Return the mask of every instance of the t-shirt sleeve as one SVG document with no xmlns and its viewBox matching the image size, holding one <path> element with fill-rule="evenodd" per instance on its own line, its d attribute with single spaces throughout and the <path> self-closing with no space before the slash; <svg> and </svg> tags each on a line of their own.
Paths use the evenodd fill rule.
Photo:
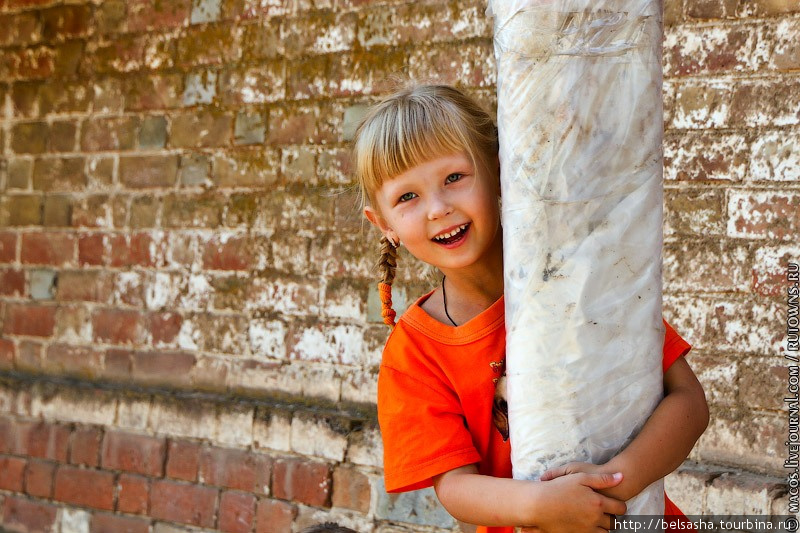
<svg viewBox="0 0 800 533">
<path fill-rule="evenodd" d="M 685 356 L 692 347 L 664 320 L 665 334 L 663 350 L 662 367 L 664 374 L 668 369 L 679 357 Z"/>
<path fill-rule="evenodd" d="M 381 366 L 378 382 L 378 417 L 384 445 L 384 478 L 387 492 L 401 492 L 420 489 L 432 486 L 432 477 L 455 468 L 479 462 L 480 458 L 465 423 L 465 419 L 455 394 L 443 384 L 437 386 L 435 382 L 420 380 L 390 367 Z"/>
</svg>

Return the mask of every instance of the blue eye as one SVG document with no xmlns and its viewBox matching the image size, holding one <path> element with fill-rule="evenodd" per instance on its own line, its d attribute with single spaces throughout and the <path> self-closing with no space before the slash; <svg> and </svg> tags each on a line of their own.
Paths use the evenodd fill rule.
<svg viewBox="0 0 800 533">
<path fill-rule="evenodd" d="M 399 197 L 399 202 L 405 202 L 410 200 L 413 199 L 413 195 L 416 193 L 409 192 L 404 194 Z"/>
<path fill-rule="evenodd" d="M 448 183 L 452 183 L 457 181 L 461 179 L 463 176 L 463 174 L 458 173 L 455 173 L 448 175 L 445 181 Z M 452 180 L 449 178 L 454 178 L 452 177 L 456 177 L 457 178 Z"/>
</svg>

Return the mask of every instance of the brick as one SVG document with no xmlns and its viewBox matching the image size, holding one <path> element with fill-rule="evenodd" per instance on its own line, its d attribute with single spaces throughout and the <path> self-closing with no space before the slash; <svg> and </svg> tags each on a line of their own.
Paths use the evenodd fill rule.
<svg viewBox="0 0 800 533">
<path fill-rule="evenodd" d="M 126 80 L 127 92 L 124 96 L 126 110 L 136 111 L 159 110 L 177 107 L 181 105 L 181 99 L 183 80 L 181 74 L 152 74 L 154 75 L 132 76 Z"/>
<path fill-rule="evenodd" d="M 235 123 L 234 136 L 234 143 L 238 145 L 257 144 L 261 144 L 265 141 L 266 123 L 265 117 L 262 113 L 242 111 L 237 114 Z"/>
<path fill-rule="evenodd" d="M 124 29 L 124 24 L 126 20 L 126 8 L 125 3 L 121 0 L 111 0 L 96 7 L 95 16 L 95 28 L 98 34 L 121 33 Z"/>
<path fill-rule="evenodd" d="M 255 517 L 255 497 L 251 494 L 239 492 L 225 491 L 221 494 L 220 502 L 218 530 L 229 533 L 248 533 L 252 531 Z"/>
<path fill-rule="evenodd" d="M 46 40 L 61 40 L 69 38 L 84 36 L 88 34 L 91 26 L 92 15 L 89 5 L 69 5 L 67 6 L 59 6 L 42 10 L 40 14 L 42 21 L 42 37 Z"/>
<path fill-rule="evenodd" d="M 149 509 L 148 505 L 150 494 L 150 481 L 146 478 L 140 476 L 125 474 L 121 474 L 117 486 L 117 511 L 134 514 L 147 514 Z"/>
<path fill-rule="evenodd" d="M 166 447 L 164 438 L 155 438 L 147 436 L 112 431 L 106 433 L 103 442 L 101 463 L 104 468 L 142 474 L 154 477 L 159 477 L 163 475 L 163 467 L 165 456 Z"/>
<path fill-rule="evenodd" d="M 6 65 L 9 77 L 21 79 L 46 79 L 53 75 L 54 71 L 54 53 L 51 48 L 42 46 L 35 47 L 8 52 L 7 57 Z"/>
<path fill-rule="evenodd" d="M 259 501 L 257 506 L 256 525 L 256 533 L 276 533 L 286 531 L 290 531 L 294 520 L 298 513 L 297 508 L 289 503 L 281 501 L 268 499 Z"/>
<path fill-rule="evenodd" d="M 200 446 L 198 443 L 181 440 L 170 440 L 168 444 L 168 453 L 166 467 L 166 476 L 169 477 L 186 481 L 197 481 L 200 457 Z"/>
<path fill-rule="evenodd" d="M 213 180 L 216 185 L 222 187 L 262 187 L 277 184 L 280 170 L 280 161 L 275 150 L 254 149 L 242 149 L 215 156 L 213 160 Z"/>
<path fill-rule="evenodd" d="M 128 350 L 110 349 L 106 351 L 104 359 L 103 372 L 103 376 L 113 379 L 122 380 L 126 381 L 130 379 L 131 371 L 131 360 L 133 351 Z"/>
<path fill-rule="evenodd" d="M 159 480 L 153 483 L 150 501 L 150 515 L 155 518 L 202 527 L 214 527 L 217 495 L 218 491 L 211 488 Z"/>
<path fill-rule="evenodd" d="M 21 13 L 3 15 L 0 19 L 3 28 L 0 32 L 0 42 L 3 46 L 16 45 L 29 45 L 35 43 L 41 39 L 39 21 L 36 12 L 23 12 Z"/>
<path fill-rule="evenodd" d="M 347 446 L 347 435 L 352 427 L 347 419 L 325 418 L 313 416 L 296 415 L 292 421 L 291 436 L 292 450 L 302 455 L 310 455 L 335 461 L 344 461 Z"/>
<path fill-rule="evenodd" d="M 274 59 L 285 54 L 285 50 L 283 46 L 283 42 L 280 37 L 280 20 L 274 20 L 264 19 L 243 26 L 242 47 L 243 60 L 248 61 L 257 61 L 262 64 L 264 59 Z"/>
<path fill-rule="evenodd" d="M 45 122 L 25 122 L 15 124 L 11 129 L 11 148 L 16 153 L 40 154 L 47 150 L 48 126 Z"/>
<path fill-rule="evenodd" d="M 774 182 L 792 182 L 800 179 L 800 156 L 794 149 L 794 144 L 798 131 L 780 131 L 762 132 L 753 140 L 750 156 L 750 171 L 747 176 L 748 180 Z"/>
<path fill-rule="evenodd" d="M 755 252 L 755 257 L 752 263 L 751 275 L 752 283 L 752 290 L 757 294 L 774 297 L 784 296 L 786 292 L 787 275 L 788 263 L 800 256 L 800 251 L 795 245 L 787 244 L 788 245 L 770 246 L 766 245 L 758 247 Z"/>
<path fill-rule="evenodd" d="M 187 29 L 184 35 L 179 39 L 177 49 L 177 64 L 182 67 L 189 67 L 199 65 L 211 65 L 228 64 L 237 62 L 241 53 L 240 42 L 241 32 L 238 28 L 222 23 L 191 27 Z"/>
<path fill-rule="evenodd" d="M 82 266 L 94 266 L 103 265 L 105 252 L 104 247 L 104 236 L 101 234 L 81 234 L 78 239 L 78 264 Z"/>
<path fill-rule="evenodd" d="M 725 197 L 722 190 L 702 190 L 694 191 L 667 189 L 665 193 L 665 235 L 719 235 L 725 233 L 725 221 L 723 217 Z"/>
<path fill-rule="evenodd" d="M 24 480 L 24 475 L 26 467 L 26 463 L 25 459 L 14 457 L 4 456 L 0 456 L 0 489 L 15 492 L 22 492 Z"/>
<path fill-rule="evenodd" d="M 30 495 L 35 497 L 48 499 L 52 497 L 53 491 L 53 481 L 56 463 L 44 461 L 29 460 L 25 474 L 25 492 Z"/>
<path fill-rule="evenodd" d="M 66 426 L 48 424 L 44 422 L 17 422 L 14 437 L 13 452 L 18 455 L 26 455 L 43 459 L 49 459 L 65 463 L 67 456 L 67 449 L 70 431 Z"/>
<path fill-rule="evenodd" d="M 292 58 L 304 55 L 311 55 L 345 51 L 352 49 L 356 36 L 357 14 L 351 13 L 318 12 L 313 16 L 290 18 L 281 27 L 281 36 L 288 57 Z"/>
<path fill-rule="evenodd" d="M 680 241 L 665 243 L 663 254 L 663 273 L 666 291 L 689 291 L 697 293 L 710 292 L 748 292 L 752 281 L 752 275 L 747 265 L 752 264 L 747 247 L 730 241 L 681 239 Z M 692 264 L 697 266 L 689 272 L 682 266 L 686 264 Z"/>
<path fill-rule="evenodd" d="M 21 254 L 20 259 L 23 264 L 38 264 L 58 266 L 64 266 L 73 261 L 75 250 L 75 237 L 69 234 L 52 232 L 39 232 L 35 233 L 27 233 L 22 236 Z"/>
<path fill-rule="evenodd" d="M 71 437 L 70 448 L 69 463 L 76 465 L 81 465 L 90 467 L 94 467 L 100 465 L 100 447 L 103 434 L 101 429 L 93 427 L 79 427 L 74 430 Z"/>
<path fill-rule="evenodd" d="M 55 81 L 49 81 L 41 86 L 38 97 L 39 113 L 42 115 L 48 115 L 54 113 L 87 113 L 92 100 L 92 90 L 85 80 L 81 80 L 74 82 L 66 82 L 62 79 Z"/>
<path fill-rule="evenodd" d="M 98 309 L 92 315 L 92 328 L 95 341 L 106 342 L 113 344 L 139 344 L 144 338 L 144 333 L 143 320 L 141 314 L 136 311 L 132 311 L 112 309 Z"/>
<path fill-rule="evenodd" d="M 110 266 L 115 267 L 140 266 L 155 266 L 155 261 L 151 254 L 153 248 L 155 248 L 151 235 L 144 232 L 121 234 L 113 236 L 109 239 L 110 251 Z"/>
<path fill-rule="evenodd" d="M 25 293 L 25 276 L 24 271 L 15 269 L 0 269 L 0 295 L 9 296 L 23 296 Z"/>
<path fill-rule="evenodd" d="M 101 366 L 103 357 L 103 352 L 86 346 L 72 346 L 61 344 L 52 344 L 46 348 L 43 368 L 57 374 L 78 375 L 76 376 L 93 377 Z"/>
<path fill-rule="evenodd" d="M 292 108 L 282 106 L 270 109 L 267 130 L 267 142 L 274 145 L 297 144 L 306 144 L 315 140 L 319 137 L 317 126 L 319 118 L 319 110 L 308 106 Z"/>
<path fill-rule="evenodd" d="M 193 227 L 210 228 L 217 228 L 220 224 L 222 209 L 222 199 L 212 193 L 206 193 L 199 195 L 190 195 L 186 194 L 166 196 L 164 200 L 164 214 L 162 223 L 164 227 L 185 229 Z"/>
<path fill-rule="evenodd" d="M 210 22 L 214 22 L 220 19 L 221 8 L 221 4 L 220 0 L 194 0 L 191 13 L 190 22 L 192 24 L 196 24 Z"/>
<path fill-rule="evenodd" d="M 167 125 L 165 117 L 161 116 L 148 116 L 143 120 L 139 134 L 139 147 L 149 149 L 163 148 L 166 143 L 166 131 Z"/>
<path fill-rule="evenodd" d="M 230 105 L 249 105 L 279 102 L 287 96 L 287 89 L 286 78 L 288 69 L 284 60 L 266 60 L 264 66 L 242 70 L 223 70 L 219 77 L 219 90 L 223 103 Z"/>
<path fill-rule="evenodd" d="M 8 339 L 0 338 L 0 369 L 11 369 L 15 366 L 16 352 L 14 342 Z M 0 444 L 0 453 L 3 448 Z M 0 428 L 2 428 L 1 424 Z"/>
<path fill-rule="evenodd" d="M 730 125 L 739 127 L 776 126 L 796 125 L 800 123 L 800 82 L 790 79 L 776 78 L 742 81 L 735 86 L 731 100 Z"/>
<path fill-rule="evenodd" d="M 82 129 L 81 142 L 82 151 L 110 151 L 129 150 L 134 148 L 140 126 L 139 118 L 134 116 L 99 118 L 84 122 Z"/>
<path fill-rule="evenodd" d="M 91 194 L 82 198 L 78 198 L 73 206 L 72 215 L 72 226 L 77 227 L 99 228 L 106 227 L 114 227 L 114 222 L 112 219 L 112 214 L 113 205 L 117 198 L 103 194 Z"/>
<path fill-rule="evenodd" d="M 264 494 L 269 493 L 269 483 L 272 470 L 272 462 L 269 456 L 237 450 L 211 447 L 203 450 L 200 457 L 199 470 L 199 480 L 206 484 Z"/>
<path fill-rule="evenodd" d="M 157 352 L 134 352 L 132 359 L 132 368 L 131 372 L 133 377 L 143 382 L 159 384 L 190 384 L 189 379 L 197 361 L 195 355 L 185 352 L 174 352 L 161 351 Z"/>
<path fill-rule="evenodd" d="M 738 397 L 739 401 L 751 408 L 778 411 L 782 409 L 784 404 L 783 398 L 786 391 L 789 375 L 787 365 L 776 358 L 746 357 L 739 364 L 740 372 Z"/>
<path fill-rule="evenodd" d="M 131 229 L 150 228 L 156 227 L 161 204 L 159 200 L 151 196 L 145 196 L 141 197 L 134 197 L 131 204 L 130 211 L 130 219 L 129 224 Z"/>
<path fill-rule="evenodd" d="M 42 361 L 43 344 L 29 341 L 24 341 L 19 343 L 18 351 L 15 362 L 15 365 L 17 369 L 25 371 L 41 371 L 43 366 Z"/>
<path fill-rule="evenodd" d="M 103 513 L 96 513 L 92 515 L 89 533 L 150 533 L 150 521 L 146 519 L 122 516 Z"/>
<path fill-rule="evenodd" d="M 704 81 L 701 85 L 696 82 L 689 82 L 679 85 L 677 90 L 671 127 L 678 129 L 707 129 L 725 127 L 729 124 L 729 116 L 735 106 L 731 102 L 733 89 L 728 81 Z"/>
<path fill-rule="evenodd" d="M 332 503 L 334 507 L 341 507 L 361 512 L 366 514 L 370 510 L 371 491 L 369 478 L 364 474 L 354 469 L 345 467 L 337 467 L 333 473 L 333 488 Z"/>
<path fill-rule="evenodd" d="M 10 263 L 16 261 L 16 248 L 18 240 L 16 233 L 0 231 L 0 263 Z"/>
<path fill-rule="evenodd" d="M 249 270 L 253 265 L 252 249 L 249 240 L 246 236 L 239 236 L 223 235 L 204 244 L 203 255 L 203 265 L 205 269 L 216 270 Z"/>
<path fill-rule="evenodd" d="M 315 462 L 299 459 L 283 458 L 275 461 L 273 468 L 274 475 L 273 482 L 273 493 L 274 497 L 320 507 L 330 507 L 331 471 L 330 466 L 324 463 Z"/>
<path fill-rule="evenodd" d="M 162 30 L 184 26 L 189 19 L 191 11 L 191 0 L 178 0 L 174 2 L 164 3 L 153 0 L 133 0 L 128 3 L 128 30 L 133 31 L 139 31 L 151 29 Z"/>
<path fill-rule="evenodd" d="M 697 0 L 686 6 L 686 12 L 688 17 L 696 19 L 735 19 L 738 0 Z"/>
<path fill-rule="evenodd" d="M 775 39 L 777 41 L 769 62 L 770 67 L 776 70 L 783 71 L 788 71 L 800 68 L 800 39 L 800 20 L 796 19 L 785 19 L 777 21 L 775 29 Z"/>
<path fill-rule="evenodd" d="M 33 165 L 33 161 L 28 158 L 11 158 L 8 163 L 8 170 L 7 189 L 27 189 L 30 187 Z"/>
<path fill-rule="evenodd" d="M 37 158 L 34 162 L 32 178 L 34 190 L 49 192 L 75 192 L 83 189 L 87 183 L 86 176 L 84 170 L 85 161 L 83 157 L 50 157 L 48 158 Z"/>
<path fill-rule="evenodd" d="M 52 531 L 55 524 L 56 514 L 58 508 L 50 504 L 37 502 L 13 496 L 7 496 L 3 503 L 3 526 L 17 531 L 34 532 L 48 532 Z"/>
<path fill-rule="evenodd" d="M 66 195 L 50 195 L 44 197 L 43 216 L 43 227 L 71 227 L 71 211 L 72 213 L 71 197 Z"/>
<path fill-rule="evenodd" d="M 762 477 L 748 473 L 725 472 L 713 480 L 707 490 L 707 508 L 724 515 L 765 515 L 769 513 L 770 507 L 771 494 L 777 492 L 779 483 L 775 480 L 767 480 Z"/>
<path fill-rule="evenodd" d="M 109 277 L 105 272 L 86 270 L 64 270 L 59 273 L 59 285 L 56 299 L 59 301 L 87 301 L 104 303 L 110 301 L 112 285 Z"/>
<path fill-rule="evenodd" d="M 794 0 L 754 0 L 746 2 L 740 2 L 737 15 L 741 17 L 746 16 L 758 17 L 769 16 L 773 16 L 800 12 L 800 7 Z"/>
<path fill-rule="evenodd" d="M 789 191 L 742 191 L 730 191 L 728 198 L 728 209 L 727 234 L 732 237 L 780 239 L 787 239 L 797 234 L 800 229 L 800 203 L 797 195 Z"/>
<path fill-rule="evenodd" d="M 183 318 L 180 314 L 171 312 L 164 312 L 160 313 L 152 313 L 147 316 L 147 328 L 151 335 L 153 346 L 174 345 L 183 323 Z"/>
<path fill-rule="evenodd" d="M 52 300 L 56 281 L 56 271 L 48 269 L 33 269 L 29 271 L 29 291 L 31 300 Z"/>
<path fill-rule="evenodd" d="M 218 76 L 216 70 L 202 70 L 200 71 L 187 73 L 185 80 L 182 100 L 183 106 L 193 106 L 199 104 L 211 104 L 217 94 L 217 80 Z"/>
<path fill-rule="evenodd" d="M 69 121 L 58 121 L 52 123 L 49 132 L 48 148 L 52 152 L 71 152 L 75 150 L 75 145 L 77 130 L 77 123 Z"/>
<path fill-rule="evenodd" d="M 91 470 L 86 470 L 70 466 L 60 466 L 56 472 L 55 481 L 54 499 L 65 503 L 105 510 L 113 510 L 114 484 L 114 477 L 113 473 Z"/>
<path fill-rule="evenodd" d="M 192 153 L 181 156 L 180 167 L 180 184 L 183 186 L 188 186 L 201 185 L 207 182 L 209 175 L 209 158 L 203 154 Z"/>
<path fill-rule="evenodd" d="M 3 197 L 0 206 L 0 225 L 17 226 L 27 226 L 40 225 L 42 221 L 42 205 L 43 201 L 40 195 L 16 195 Z"/>
<path fill-rule="evenodd" d="M 665 179 L 685 181 L 743 181 L 747 175 L 750 158 L 750 151 L 746 138 L 738 134 L 713 134 L 689 131 L 690 132 L 668 132 L 664 140 L 664 155 Z"/>
<path fill-rule="evenodd" d="M 215 147 L 228 145 L 231 139 L 233 127 L 233 117 L 225 113 L 214 110 L 193 110 L 193 111 L 176 115 L 172 119 L 170 135 L 170 147 Z"/>
<path fill-rule="evenodd" d="M 172 187 L 176 181 L 178 165 L 178 156 L 168 155 L 170 156 L 136 156 L 120 158 L 120 181 L 124 186 L 136 189 L 143 188 L 166 187 Z"/>
<path fill-rule="evenodd" d="M 145 300 L 145 273 L 129 270 L 117 272 L 114 282 L 115 301 L 128 306 L 141 307 Z M 144 325 L 145 316 L 143 313 L 142 317 Z"/>
<path fill-rule="evenodd" d="M 48 337 L 52 336 L 54 327 L 55 307 L 26 304 L 8 304 L 5 313 L 3 327 L 4 334 L 25 335 L 44 337 Z"/>
<path fill-rule="evenodd" d="M 759 35 L 756 26 L 721 26 L 678 26 L 665 34 L 664 55 L 665 60 L 664 71 L 665 76 L 707 75 L 728 72 L 756 71 L 762 67 L 763 57 L 754 52 Z"/>
</svg>

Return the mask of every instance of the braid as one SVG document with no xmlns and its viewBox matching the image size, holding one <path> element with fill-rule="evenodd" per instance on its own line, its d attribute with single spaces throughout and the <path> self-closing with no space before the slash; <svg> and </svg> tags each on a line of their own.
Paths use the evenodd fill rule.
<svg viewBox="0 0 800 533">
<path fill-rule="evenodd" d="M 397 264 L 397 248 L 383 235 L 380 242 L 380 259 L 378 263 L 378 268 L 381 273 L 382 280 L 378 285 L 379 295 L 381 302 L 383 322 L 394 329 L 396 312 L 392 309 L 391 291 L 392 283 L 395 276 L 395 271 Z"/>
</svg>

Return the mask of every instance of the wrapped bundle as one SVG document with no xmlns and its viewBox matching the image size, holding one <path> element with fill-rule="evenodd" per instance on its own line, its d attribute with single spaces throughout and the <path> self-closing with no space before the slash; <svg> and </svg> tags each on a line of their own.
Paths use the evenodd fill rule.
<svg viewBox="0 0 800 533">
<path fill-rule="evenodd" d="M 602 464 L 616 455 L 634 438 L 663 396 L 661 361 L 664 335 L 661 304 L 662 193 L 661 2 L 649 0 L 490 0 L 488 13 L 493 17 L 498 93 L 507 342 L 507 392 L 514 478 L 537 480 L 546 469 L 574 460 Z M 628 514 L 663 514 L 663 482 L 659 481 L 628 502 Z"/>
</svg>

